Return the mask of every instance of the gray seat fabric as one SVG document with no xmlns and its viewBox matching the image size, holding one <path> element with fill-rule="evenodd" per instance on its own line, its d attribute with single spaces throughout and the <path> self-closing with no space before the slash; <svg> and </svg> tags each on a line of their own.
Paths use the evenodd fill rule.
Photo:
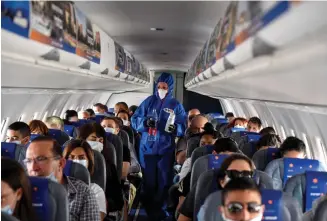
<svg viewBox="0 0 327 221">
<path fill-rule="evenodd" d="M 266 167 L 265 171 L 272 179 L 273 177 L 274 185 L 274 189 L 282 189 L 284 184 L 283 182 L 284 176 L 284 159 L 286 158 L 281 158 L 271 161 Z M 325 171 L 325 170 L 321 164 L 319 164 L 319 167 L 317 171 Z"/>
<path fill-rule="evenodd" d="M 73 177 L 82 181 L 88 185 L 90 185 L 90 175 L 88 169 L 82 165 L 78 163 L 73 162 L 69 160 L 67 160 L 66 163 L 66 165 L 64 169 L 64 174 L 67 176 Z"/>
<path fill-rule="evenodd" d="M 269 149 L 263 149 L 256 152 L 255 153 L 252 158 L 253 161 L 255 166 L 256 166 L 256 169 L 263 171 L 264 171 L 269 162 L 273 161 L 272 160 L 280 158 L 280 153 L 275 153 L 275 156 L 271 157 L 268 156 Z M 277 150 L 279 149 L 275 148 L 273 148 Z"/>
<path fill-rule="evenodd" d="M 24 166 L 23 161 L 26 157 L 26 150 L 27 148 L 25 146 L 16 144 L 14 143 L 10 143 L 2 142 L 1 145 L 1 156 L 5 156 L 15 160 L 19 162 Z"/>
<path fill-rule="evenodd" d="M 3 212 L 1 212 L 1 220 L 4 221 L 20 221 L 18 219 L 13 216 L 7 214 Z"/>
<path fill-rule="evenodd" d="M 135 145 L 134 134 L 133 129 L 131 127 L 127 126 L 122 126 L 122 130 L 126 132 L 129 138 L 129 142 L 134 146 Z"/>
<path fill-rule="evenodd" d="M 129 142 L 129 137 L 126 131 L 122 130 L 120 130 L 118 134 L 119 137 L 121 138 L 123 145 L 128 146 L 130 141 Z"/>
<path fill-rule="evenodd" d="M 39 177 L 30 177 L 32 193 L 33 206 L 35 209 L 37 216 L 40 218 L 40 212 L 44 214 L 41 217 L 47 216 L 47 221 L 69 221 L 69 204 L 66 190 L 64 186 L 58 183 L 52 181 L 48 179 Z"/>
<path fill-rule="evenodd" d="M 123 155 L 123 143 L 120 137 L 114 134 L 106 133 L 107 137 L 107 140 L 114 145 L 116 151 L 117 169 L 118 177 L 121 177 L 122 173 Z"/>
<path fill-rule="evenodd" d="M 327 215 L 327 198 L 324 198 L 318 205 L 315 212 L 313 219 L 315 221 L 326 221 Z"/>
<path fill-rule="evenodd" d="M 106 168 L 106 163 L 103 155 L 99 152 L 95 150 L 93 150 L 94 156 L 94 171 L 92 176 L 91 177 L 91 182 L 94 183 L 98 184 L 105 192 L 106 189 L 106 179 L 107 181 L 106 173 L 107 175 Z"/>
<path fill-rule="evenodd" d="M 191 157 L 191 167 L 192 167 L 197 159 L 201 157 L 212 153 L 211 149 L 213 149 L 213 146 L 212 148 L 208 148 L 208 146 L 203 146 L 205 147 L 199 147 L 194 150 Z"/>
<path fill-rule="evenodd" d="M 115 146 L 111 143 L 107 142 L 106 146 L 107 145 L 108 158 L 109 157 L 108 159 L 110 163 L 115 165 L 117 168 L 117 159 Z"/>
<path fill-rule="evenodd" d="M 194 150 L 198 147 L 199 147 L 200 140 L 200 136 L 196 136 L 189 138 L 187 141 L 187 158 L 191 157 L 192 154 Z"/>
<path fill-rule="evenodd" d="M 203 206 L 201 208 L 201 212 L 200 210 L 202 220 L 209 221 L 223 221 L 223 220 L 221 216 L 217 209 L 221 204 L 221 191 L 216 191 L 208 196 L 205 201 Z M 283 221 L 301 221 L 302 217 L 301 218 L 302 213 L 299 206 L 295 200 L 290 196 L 286 194 L 283 194 L 281 199 L 281 203 L 279 208 L 281 212 L 282 218 Z"/>
</svg>

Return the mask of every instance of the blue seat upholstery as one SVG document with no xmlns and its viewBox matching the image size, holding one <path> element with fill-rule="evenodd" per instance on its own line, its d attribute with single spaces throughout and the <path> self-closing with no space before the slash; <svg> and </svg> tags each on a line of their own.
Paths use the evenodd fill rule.
<svg viewBox="0 0 327 221">
<path fill-rule="evenodd" d="M 315 160 L 308 159 L 288 158 L 281 158 L 272 161 L 268 164 L 265 170 L 266 173 L 273 178 L 275 184 L 278 185 L 283 184 L 277 188 L 282 188 L 283 185 L 285 185 L 286 181 L 291 177 L 295 175 L 303 173 L 307 171 L 325 171 L 325 170 L 319 161 Z"/>
<path fill-rule="evenodd" d="M 68 135 L 64 132 L 60 130 L 54 129 L 49 129 L 49 137 L 50 135 L 53 139 L 57 140 L 57 141 L 61 146 L 70 139 Z"/>
<path fill-rule="evenodd" d="M 101 124 L 101 121 L 107 116 L 103 115 L 96 115 L 95 118 L 95 122 L 99 124 Z"/>
<path fill-rule="evenodd" d="M 284 191 L 292 195 L 296 199 L 297 199 L 302 208 L 305 213 L 312 208 L 312 202 L 321 196 L 321 195 L 326 194 L 327 190 L 327 172 L 308 171 L 304 173 L 296 175 L 292 177 L 286 182 L 285 186 Z"/>
<path fill-rule="evenodd" d="M 43 135 L 38 134 L 31 134 L 30 137 L 30 142 L 36 138 Z"/>
<path fill-rule="evenodd" d="M 76 127 L 72 125 L 64 125 L 64 130 L 66 134 L 73 138 L 76 138 L 78 136 L 78 132 Z"/>
<path fill-rule="evenodd" d="M 256 167 L 256 169 L 263 171 L 264 171 L 269 162 L 276 159 L 281 158 L 280 150 L 277 148 L 272 147 L 274 148 L 269 148 L 260 150 L 256 152 L 255 153 L 252 158 L 253 161 Z"/>
<path fill-rule="evenodd" d="M 31 183 L 32 195 L 32 203 L 39 221 L 69 221 L 69 205 L 66 191 L 64 186 L 60 184 L 45 178 L 35 177 L 29 177 Z"/>
<path fill-rule="evenodd" d="M 63 173 L 67 176 L 73 177 L 82 181 L 88 185 L 90 184 L 90 175 L 88 169 L 82 165 L 78 163 L 76 163 L 70 160 L 67 160 L 66 163 Z"/>
<path fill-rule="evenodd" d="M 24 146 L 16 144 L 17 143 L 11 143 L 1 142 L 1 156 L 6 157 L 8 157 L 22 163 L 26 156 L 26 149 Z"/>
</svg>

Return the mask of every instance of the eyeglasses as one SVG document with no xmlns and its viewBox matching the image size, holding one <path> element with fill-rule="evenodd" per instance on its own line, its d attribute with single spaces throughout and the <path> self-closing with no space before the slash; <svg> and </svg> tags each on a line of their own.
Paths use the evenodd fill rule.
<svg viewBox="0 0 327 221">
<path fill-rule="evenodd" d="M 33 161 L 36 164 L 40 165 L 44 165 L 45 164 L 47 160 L 52 159 L 56 160 L 60 159 L 60 156 L 47 157 L 43 156 L 38 156 L 40 157 L 37 157 L 33 159 L 28 159 L 28 158 L 23 160 L 24 164 L 27 166 L 31 164 Z"/>
<path fill-rule="evenodd" d="M 228 170 L 225 172 L 228 177 L 232 179 L 243 177 L 245 177 L 252 178 L 253 176 L 253 172 L 251 171 L 244 171 L 232 170 Z"/>
<path fill-rule="evenodd" d="M 235 214 L 239 213 L 244 210 L 244 205 L 242 203 L 238 202 L 231 202 L 226 206 L 229 212 L 230 213 Z M 247 207 L 247 211 L 250 213 L 256 213 L 260 212 L 260 211 L 262 205 L 255 202 L 248 202 L 250 203 L 246 203 Z"/>
</svg>

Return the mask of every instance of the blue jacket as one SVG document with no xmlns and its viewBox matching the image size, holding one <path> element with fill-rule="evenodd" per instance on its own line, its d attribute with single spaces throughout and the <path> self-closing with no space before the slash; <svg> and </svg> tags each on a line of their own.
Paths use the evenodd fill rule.
<svg viewBox="0 0 327 221">
<path fill-rule="evenodd" d="M 174 88 L 174 81 L 172 75 L 168 73 L 162 73 L 160 77 L 158 78 L 158 82 L 164 82 L 168 84 L 168 92 L 165 98 L 162 101 L 158 95 L 157 86 L 155 90 L 155 94 L 145 99 L 135 112 L 131 120 L 133 128 L 140 132 L 142 132 L 142 136 L 140 144 L 140 150 L 143 154 L 156 155 L 162 155 L 167 152 L 171 151 L 175 149 L 175 136 L 184 136 L 185 126 L 185 122 L 186 116 L 184 108 L 177 100 L 172 97 L 172 93 Z M 153 109 L 156 109 L 158 116 L 159 120 L 157 126 L 157 140 L 154 142 L 148 141 L 148 129 L 145 125 L 148 118 L 148 114 L 151 114 Z M 173 133 L 169 133 L 165 131 L 165 127 L 169 114 L 163 109 L 166 108 L 173 109 L 176 116 L 175 123 L 176 129 Z"/>
</svg>

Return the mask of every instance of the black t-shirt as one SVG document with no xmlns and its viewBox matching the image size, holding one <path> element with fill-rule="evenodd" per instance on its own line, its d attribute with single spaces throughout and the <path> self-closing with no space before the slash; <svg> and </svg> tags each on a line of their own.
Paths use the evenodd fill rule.
<svg viewBox="0 0 327 221">
<path fill-rule="evenodd" d="M 179 210 L 179 212 L 185 216 L 190 218 L 193 219 L 194 209 L 195 198 L 196 188 L 197 184 L 196 184 L 191 188 L 190 192 L 187 195 L 182 205 Z"/>
<path fill-rule="evenodd" d="M 130 151 L 127 145 L 123 145 L 123 162 L 131 162 L 131 156 Z"/>
</svg>

